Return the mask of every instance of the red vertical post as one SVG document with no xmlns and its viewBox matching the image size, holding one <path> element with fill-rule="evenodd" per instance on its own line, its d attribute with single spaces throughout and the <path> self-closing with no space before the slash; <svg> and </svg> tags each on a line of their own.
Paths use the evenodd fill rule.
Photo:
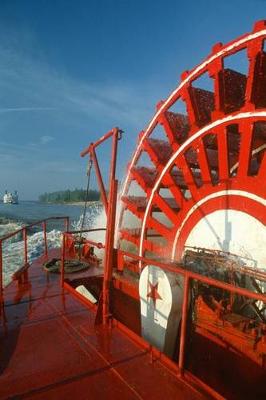
<svg viewBox="0 0 266 400">
<path fill-rule="evenodd" d="M 27 228 L 24 228 L 23 231 L 24 250 L 24 265 L 26 266 L 28 263 L 28 255 L 27 238 Z M 23 274 L 24 283 L 28 282 L 28 273 L 27 269 L 26 269 Z"/>
<path fill-rule="evenodd" d="M 115 178 L 116 169 L 117 155 L 117 146 L 119 134 L 119 130 L 118 128 L 114 128 L 113 130 L 112 141 L 112 147 L 111 162 L 110 166 L 109 185 L 109 192 L 111 189 L 111 185 L 113 181 Z"/>
<path fill-rule="evenodd" d="M 116 207 L 118 187 L 118 182 L 115 178 L 117 157 L 117 143 L 119 139 L 120 132 L 119 128 L 114 128 L 101 138 L 95 143 L 91 143 L 90 146 L 81 153 L 82 157 L 89 153 L 92 159 L 95 168 L 96 176 L 101 193 L 102 200 L 107 216 L 107 227 L 105 241 L 104 273 L 103 288 L 102 294 L 103 304 L 102 314 L 103 318 L 103 323 L 107 325 L 110 316 L 109 303 L 110 305 L 109 299 L 110 285 L 112 277 L 112 273 L 114 249 L 114 240 L 116 217 Z M 95 148 L 112 136 L 112 148 L 109 179 L 109 196 L 108 201 L 104 185 L 95 150 Z"/>
<path fill-rule="evenodd" d="M 2 316 L 4 306 L 3 289 L 3 265 L 2 248 L 2 242 L 0 239 L 0 313 Z"/>
<path fill-rule="evenodd" d="M 24 250 L 24 264 L 26 265 L 28 262 L 28 257 L 27 242 L 27 229 L 25 228 L 23 228 L 23 234 Z"/>
<path fill-rule="evenodd" d="M 63 288 L 64 282 L 64 272 L 65 256 L 65 234 L 63 233 L 62 243 L 61 260 L 61 285 Z"/>
<path fill-rule="evenodd" d="M 65 231 L 68 232 L 69 230 L 69 217 L 66 217 L 65 220 Z"/>
<path fill-rule="evenodd" d="M 91 151 L 91 155 L 95 169 L 96 176 L 98 183 L 100 189 L 101 197 L 105 210 L 106 214 L 108 213 L 108 203 L 105 189 L 98 161 L 94 147 L 92 147 Z"/>
<path fill-rule="evenodd" d="M 186 335 L 187 327 L 187 317 L 188 309 L 189 289 L 189 277 L 186 273 L 184 279 L 184 292 L 182 308 L 181 330 L 180 340 L 179 355 L 179 360 L 178 365 L 179 363 L 180 374 L 183 375 L 184 370 L 185 350 Z"/>
<path fill-rule="evenodd" d="M 110 285 L 112 277 L 113 258 L 114 246 L 114 240 L 116 217 L 116 206 L 117 200 L 118 182 L 115 178 L 116 171 L 117 151 L 117 144 L 119 136 L 119 128 L 114 128 L 112 132 L 112 149 L 110 169 L 109 182 L 109 195 L 108 204 L 107 223 L 107 227 L 105 245 L 104 273 L 103 290 L 103 323 L 107 325 L 110 313 L 109 305 L 110 307 L 109 295 L 110 297 Z"/>
<path fill-rule="evenodd" d="M 43 227 L 44 243 L 44 252 L 46 259 L 48 256 L 48 252 L 47 237 L 47 228 L 46 221 L 43 222 Z"/>
<path fill-rule="evenodd" d="M 117 268 L 119 271 L 123 271 L 124 267 L 124 256 L 122 252 L 120 251 L 122 250 L 118 250 L 117 253 Z"/>
<path fill-rule="evenodd" d="M 110 313 L 110 286 L 112 278 L 113 259 L 114 247 L 115 221 L 116 223 L 116 207 L 117 195 L 118 181 L 113 179 L 111 186 L 109 197 L 108 207 L 107 222 L 107 227 L 105 245 L 104 271 L 103 290 L 103 324 L 108 324 Z"/>
</svg>

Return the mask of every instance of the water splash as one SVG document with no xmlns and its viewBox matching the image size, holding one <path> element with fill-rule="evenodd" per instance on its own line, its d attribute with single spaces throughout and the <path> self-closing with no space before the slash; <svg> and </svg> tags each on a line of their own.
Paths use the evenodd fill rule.
<svg viewBox="0 0 266 400">
<path fill-rule="evenodd" d="M 3 245 L 3 269 L 4 287 L 12 281 L 12 276 L 24 263 L 24 243 L 22 239 L 22 234 L 20 233 L 5 241 Z M 28 260 L 30 263 L 39 257 L 44 253 L 44 240 L 43 231 L 38 232 L 29 232 L 27 240 L 28 254 Z M 102 207 L 98 202 L 89 206 L 85 218 L 84 229 L 89 229 L 101 223 L 101 216 Z M 54 229 L 47 233 L 47 241 L 48 249 L 53 248 L 60 248 L 62 240 L 62 233 L 59 229 Z M 0 237 L 17 230 L 24 226 L 22 223 L 5 221 L 6 222 L 0 225 Z M 81 226 L 82 214 L 78 219 L 73 221 L 70 230 L 79 230 Z M 95 238 L 92 240 L 101 241 L 99 236 L 99 240 Z"/>
</svg>

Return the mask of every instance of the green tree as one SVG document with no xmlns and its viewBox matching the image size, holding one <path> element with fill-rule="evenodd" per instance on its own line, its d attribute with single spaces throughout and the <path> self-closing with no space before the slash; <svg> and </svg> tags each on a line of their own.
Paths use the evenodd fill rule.
<svg viewBox="0 0 266 400">
<path fill-rule="evenodd" d="M 77 202 L 81 202 L 86 200 L 86 190 L 82 189 L 75 188 L 74 190 L 67 189 L 67 190 L 48 193 L 46 192 L 42 194 L 38 197 L 40 202 L 49 203 L 64 203 Z M 99 201 L 100 199 L 100 193 L 96 190 L 89 190 L 88 195 L 88 201 Z"/>
</svg>

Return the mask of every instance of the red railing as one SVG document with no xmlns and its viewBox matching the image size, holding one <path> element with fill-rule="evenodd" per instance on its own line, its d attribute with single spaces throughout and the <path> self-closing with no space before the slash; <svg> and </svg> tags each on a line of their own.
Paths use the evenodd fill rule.
<svg viewBox="0 0 266 400">
<path fill-rule="evenodd" d="M 0 237 L 0 298 L 1 310 L 4 304 L 4 298 L 3 293 L 4 289 L 3 276 L 3 243 L 9 239 L 17 235 L 22 234 L 22 239 L 24 244 L 23 249 L 23 256 L 24 262 L 22 266 L 18 269 L 20 270 L 25 269 L 28 265 L 28 251 L 27 236 L 27 232 L 30 228 L 41 225 L 42 227 L 44 242 L 44 256 L 47 257 L 48 255 L 47 231 L 47 222 L 54 220 L 64 220 L 64 227 L 67 232 L 69 229 L 69 217 L 65 216 L 60 216 L 58 217 L 52 217 L 42 220 L 37 221 L 31 224 L 27 225 L 22 228 L 10 233 Z"/>
<path fill-rule="evenodd" d="M 195 280 L 199 282 L 225 290 L 233 294 L 237 294 L 248 298 L 266 303 L 266 295 L 264 294 L 252 292 L 252 291 L 223 282 L 185 269 L 173 263 L 169 263 L 159 262 L 153 259 L 150 259 L 127 252 L 118 250 L 118 269 L 123 271 L 124 258 L 126 257 L 139 262 L 139 273 L 145 266 L 150 265 L 156 266 L 164 270 L 184 277 L 184 281 L 183 302 L 182 307 L 181 330 L 179 349 L 179 357 L 178 364 L 181 375 L 184 373 L 185 347 L 187 323 L 189 296 L 190 281 Z"/>
<path fill-rule="evenodd" d="M 184 278 L 181 325 L 179 348 L 178 369 L 180 376 L 183 377 L 186 372 L 185 367 L 186 340 L 187 336 L 187 329 L 189 310 L 189 306 L 190 290 L 192 281 L 200 282 L 207 285 L 225 290 L 232 294 L 236 294 L 247 298 L 266 303 L 266 295 L 262 293 L 258 293 L 218 280 L 185 269 L 179 264 L 155 261 L 156 260 L 143 257 L 121 250 L 117 250 L 117 269 L 123 271 L 124 267 L 127 263 L 129 258 L 139 264 L 132 269 L 140 273 L 145 266 L 150 265 L 156 266 L 165 271 L 171 272 Z M 65 247 L 65 241 L 68 235 L 81 233 L 78 231 L 74 232 L 65 232 L 63 235 L 62 262 L 61 269 L 61 282 L 64 287 L 64 263 L 66 250 Z M 197 381 L 211 393 L 214 398 L 221 399 L 221 396 L 213 389 L 200 381 Z M 99 248 L 106 248 L 103 244 L 88 239 L 88 243 Z M 170 360 L 166 361 L 166 357 L 164 362 L 172 364 Z M 86 232 L 92 232 L 96 230 L 91 230 L 83 231 Z M 97 230 L 106 230 L 102 228 Z M 115 268 L 113 264 L 111 268 Z M 149 349 L 153 349 L 152 345 Z M 156 352 L 156 349 L 152 350 Z"/>
</svg>

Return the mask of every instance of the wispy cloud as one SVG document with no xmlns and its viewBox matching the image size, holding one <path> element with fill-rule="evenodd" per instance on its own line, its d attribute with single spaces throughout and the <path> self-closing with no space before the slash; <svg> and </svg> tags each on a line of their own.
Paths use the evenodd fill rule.
<svg viewBox="0 0 266 400">
<path fill-rule="evenodd" d="M 0 113 L 18 112 L 25 112 L 38 111 L 42 111 L 55 110 L 55 108 L 49 107 L 11 107 L 7 108 L 0 108 Z"/>
<path fill-rule="evenodd" d="M 127 82 L 112 81 L 108 82 L 83 81 L 77 77 L 67 75 L 65 71 L 56 69 L 44 61 L 45 57 L 33 57 L 34 49 L 27 53 L 26 46 L 20 47 L 20 42 L 15 40 L 11 43 L 3 43 L 4 35 L 0 44 L 0 112 L 1 116 L 0 125 L 0 156 L 1 176 L 10 181 L 21 181 L 21 188 L 16 184 L 17 189 L 31 191 L 33 187 L 36 192 L 45 190 L 41 182 L 46 180 L 46 174 L 53 174 L 53 180 L 48 182 L 52 188 L 53 182 L 61 182 L 61 175 L 67 173 L 76 174 L 73 182 L 78 181 L 82 163 L 79 159 L 79 152 L 89 141 L 93 141 L 106 130 L 114 126 L 119 126 L 127 132 L 127 146 L 131 146 L 130 153 L 134 147 L 137 134 L 147 123 L 153 112 L 156 99 L 154 85 L 138 85 Z M 31 171 L 30 187 L 24 189 L 25 179 L 28 171 Z M 48 146 L 54 141 L 60 142 L 62 146 Z M 69 165 L 70 155 L 73 162 Z M 61 187 L 69 184 L 62 182 Z M 128 152 L 124 152 L 123 157 L 125 157 Z M 50 160 L 59 160 L 57 163 Z M 24 173 L 24 178 L 19 178 Z"/>
<path fill-rule="evenodd" d="M 43 135 L 45 136 L 41 136 L 40 141 L 40 143 L 44 145 L 54 140 L 55 138 L 51 136 L 47 135 Z"/>
<path fill-rule="evenodd" d="M 143 83 L 138 85 L 128 82 L 106 82 L 84 81 L 67 75 L 43 62 L 37 60 L 17 49 L 14 44 L 9 48 L 0 44 L 0 57 L 1 61 L 0 72 L 0 113 L 47 111 L 57 110 L 57 119 L 64 114 L 63 119 L 68 121 L 72 126 L 78 123 L 78 115 L 96 120 L 106 121 L 110 120 L 110 125 L 114 121 L 124 127 L 138 127 L 140 122 L 145 123 L 153 111 L 153 105 L 156 101 L 155 91 L 157 91 L 151 83 Z M 15 100 L 21 106 L 15 106 L 10 102 Z"/>
</svg>

